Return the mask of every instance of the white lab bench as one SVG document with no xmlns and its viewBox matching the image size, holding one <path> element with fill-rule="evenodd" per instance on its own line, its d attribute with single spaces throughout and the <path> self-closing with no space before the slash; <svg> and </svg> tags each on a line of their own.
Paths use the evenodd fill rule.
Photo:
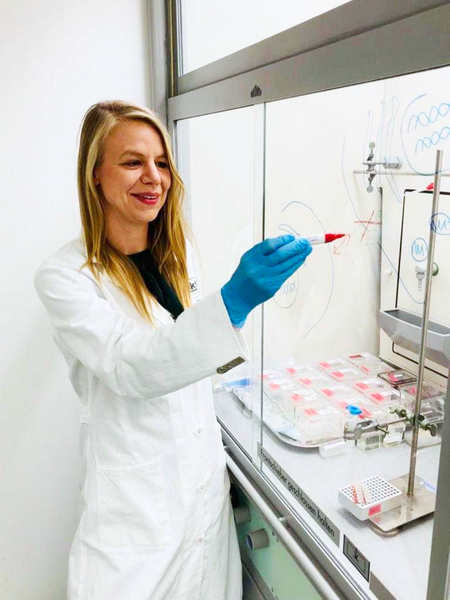
<svg viewBox="0 0 450 600">
<path fill-rule="evenodd" d="M 328 458 L 321 458 L 317 448 L 307 449 L 293 447 L 280 441 L 265 425 L 263 431 L 263 448 L 289 475 L 318 506 L 323 513 L 337 526 L 342 536 L 346 535 L 370 563 L 371 572 L 396 600 L 426 598 L 432 536 L 433 516 L 425 517 L 405 527 L 394 537 L 383 537 L 373 532 L 368 521 L 360 521 L 338 503 L 338 489 L 370 476 L 377 475 L 389 480 L 409 472 L 410 446 L 404 443 L 391 448 L 384 448 L 366 453 L 353 446 L 344 454 Z M 259 465 L 256 449 L 260 431 L 251 412 L 243 406 L 237 398 L 226 392 L 215 393 L 215 405 L 218 419 L 248 455 Z M 263 471 L 277 490 L 309 524 L 312 529 L 341 564 L 345 565 L 366 592 L 368 598 L 377 598 L 369 589 L 369 584 L 356 570 L 347 558 L 343 557 L 342 549 L 331 542 L 299 502 L 267 468 L 263 467 Z M 417 470 L 416 474 L 433 487 L 437 485 L 440 445 L 418 450 Z"/>
</svg>

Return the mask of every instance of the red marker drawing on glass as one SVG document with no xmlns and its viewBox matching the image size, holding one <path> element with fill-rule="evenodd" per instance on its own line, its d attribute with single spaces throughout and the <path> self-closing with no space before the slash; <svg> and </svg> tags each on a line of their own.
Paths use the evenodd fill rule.
<svg viewBox="0 0 450 600">
<path fill-rule="evenodd" d="M 300 238 L 305 239 L 312 245 L 328 243 L 332 242 L 345 236 L 346 234 L 341 233 L 337 234 L 325 233 L 318 234 L 306 236 L 299 236 Z"/>
</svg>

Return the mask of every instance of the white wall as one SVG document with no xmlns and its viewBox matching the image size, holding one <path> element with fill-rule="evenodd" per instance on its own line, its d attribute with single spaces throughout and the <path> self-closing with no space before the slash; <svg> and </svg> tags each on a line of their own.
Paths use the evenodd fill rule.
<svg viewBox="0 0 450 600">
<path fill-rule="evenodd" d="M 53 342 L 46 314 L 35 293 L 32 283 L 37 266 L 52 252 L 77 235 L 80 229 L 75 173 L 77 136 L 83 114 L 91 104 L 102 99 L 122 98 L 149 105 L 147 0 L 2 0 L 0 11 L 0 125 L 1 215 L 0 226 L 1 318 L 0 505 L 0 597 L 4 600 L 62 600 L 65 596 L 67 556 L 76 525 L 79 472 L 78 441 L 80 404 L 68 381 L 66 365 Z"/>
<path fill-rule="evenodd" d="M 198 68 L 306 21 L 348 2 L 350 0 L 314 0 L 314 2 L 302 2 L 298 0 L 244 0 L 228 0 L 224 2 L 205 0 L 182 0 L 181 7 L 183 40 L 183 72 L 187 73 Z"/>
</svg>

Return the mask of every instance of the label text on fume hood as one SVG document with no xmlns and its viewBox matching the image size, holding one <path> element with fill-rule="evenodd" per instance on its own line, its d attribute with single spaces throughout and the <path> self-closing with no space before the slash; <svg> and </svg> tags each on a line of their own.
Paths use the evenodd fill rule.
<svg viewBox="0 0 450 600">
<path fill-rule="evenodd" d="M 339 548 L 340 540 L 340 531 L 336 526 L 303 491 L 298 485 L 284 470 L 267 452 L 258 442 L 258 456 L 261 457 L 265 465 L 270 468 L 280 481 L 297 500 L 300 504 L 310 515 L 333 541 Z"/>
</svg>

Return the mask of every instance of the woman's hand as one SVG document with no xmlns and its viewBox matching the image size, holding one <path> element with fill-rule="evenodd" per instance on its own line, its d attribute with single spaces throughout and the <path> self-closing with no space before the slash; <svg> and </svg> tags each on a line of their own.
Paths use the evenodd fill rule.
<svg viewBox="0 0 450 600">
<path fill-rule="evenodd" d="M 281 287 L 286 280 L 304 263 L 312 248 L 307 240 L 289 235 L 282 235 L 275 238 L 269 238 L 256 245 L 243 255 L 237 268 L 231 278 L 221 289 L 222 297 L 232 323 L 237 327 L 242 327 L 249 313 L 258 305 L 271 298 Z"/>
</svg>

